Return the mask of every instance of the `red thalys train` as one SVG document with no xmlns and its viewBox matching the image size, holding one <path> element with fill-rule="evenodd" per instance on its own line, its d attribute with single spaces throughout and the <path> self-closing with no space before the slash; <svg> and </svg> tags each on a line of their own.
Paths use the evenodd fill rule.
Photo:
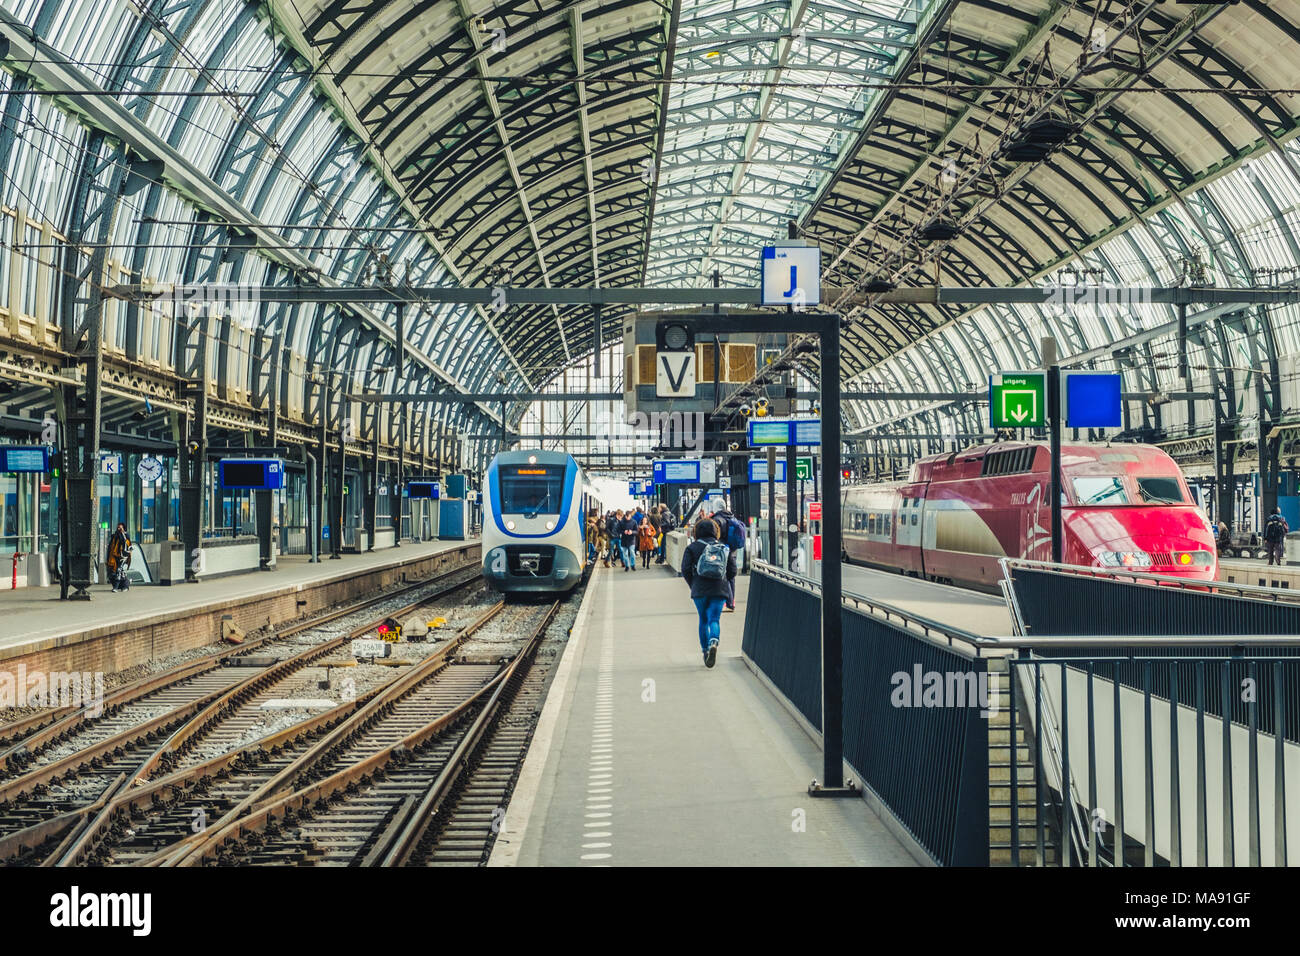
<svg viewBox="0 0 1300 956">
<path fill-rule="evenodd" d="M 909 481 L 847 487 L 844 491 L 843 538 L 849 560 L 937 580 L 994 589 L 1001 577 L 998 557 L 1051 560 L 1051 512 L 1048 496 L 1051 451 L 1046 443 L 1016 443 L 977 446 L 958 452 L 924 458 L 912 465 Z M 1176 464 L 1163 451 L 1148 445 L 1066 444 L 1062 449 L 1064 561 L 1074 565 L 1131 569 L 1212 581 L 1218 572 L 1215 536 L 1208 520 L 1194 501 Z"/>
</svg>

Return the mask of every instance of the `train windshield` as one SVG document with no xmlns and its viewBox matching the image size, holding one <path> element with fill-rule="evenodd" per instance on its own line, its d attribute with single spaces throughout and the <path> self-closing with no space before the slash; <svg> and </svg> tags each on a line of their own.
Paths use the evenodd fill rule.
<svg viewBox="0 0 1300 956">
<path fill-rule="evenodd" d="M 521 514 L 527 517 L 535 517 L 540 514 L 559 514 L 562 502 L 565 467 L 561 465 L 550 466 L 536 465 L 510 465 L 500 467 L 499 474 L 500 482 L 501 510 L 502 514 Z"/>
<path fill-rule="evenodd" d="M 1143 502 L 1154 504 L 1185 504 L 1186 500 L 1178 479 L 1174 477 L 1138 477 L 1137 481 L 1138 489 Z"/>
<path fill-rule="evenodd" d="M 1124 505 L 1130 503 L 1122 480 L 1118 477 L 1075 477 L 1073 481 L 1074 490 L 1079 506 L 1103 505 Z"/>
</svg>

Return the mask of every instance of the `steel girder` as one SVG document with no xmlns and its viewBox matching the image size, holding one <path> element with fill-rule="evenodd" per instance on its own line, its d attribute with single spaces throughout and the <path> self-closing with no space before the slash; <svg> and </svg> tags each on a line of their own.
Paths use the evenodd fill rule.
<svg viewBox="0 0 1300 956">
<path fill-rule="evenodd" d="M 1169 143 L 1170 126 L 1161 128 L 1164 140 L 1141 128 L 1131 116 L 1112 106 L 1097 115 L 1096 128 L 1105 135 L 1059 152 L 1049 161 L 1055 175 L 1065 178 L 1077 197 L 1092 194 L 1083 181 L 1065 171 L 1070 163 L 1102 188 L 1093 206 L 1107 220 L 1112 233 L 1128 228 L 1145 213 L 1158 213 L 1172 201 L 1189 216 L 1207 245 L 1221 246 L 1230 230 L 1208 194 L 1191 191 L 1203 183 L 1206 173 L 1196 175 Z M 888 195 L 903 200 L 903 209 L 925 209 L 924 199 L 904 193 L 905 186 L 937 171 L 934 157 L 953 134 L 952 126 L 936 145 L 910 123 L 893 121 L 886 109 L 864 141 L 879 140 L 887 156 L 891 150 L 911 159 L 912 175 L 863 157 L 846 165 L 806 223 L 810 233 L 838 235 L 846 228 L 887 233 L 881 220 L 872 220 Z M 1015 268 L 1002 271 L 984 266 L 982 282 L 1019 283 L 1099 242 L 1103 235 L 1078 226 L 1074 217 L 1053 200 L 1044 185 L 1026 176 L 1004 193 L 1000 209 L 1026 228 L 1022 230 L 1055 251 L 1054 262 L 1022 258 Z M 1196 32 L 1187 32 L 1167 59 L 1176 67 L 1222 89 L 1258 88 L 1262 85 Z M 1295 121 L 1266 96 L 1251 96 L 1232 101 L 1266 140 L 1290 135 Z M 968 37 L 945 43 L 946 51 L 973 73 L 982 66 L 985 77 L 1007 68 L 1014 56 L 989 57 L 987 36 L 978 43 Z M 1166 93 L 1165 97 L 1179 110 L 1186 124 L 1202 131 L 1233 162 L 1259 149 L 1248 143 L 1231 148 L 1226 136 L 1178 95 Z M 964 313 L 930 306 L 917 310 L 931 317 L 932 328 L 947 326 L 973 346 L 972 328 L 981 336 L 978 326 L 954 320 Z M 1168 253 L 1176 249 L 1184 258 L 1193 252 L 1182 234 L 1163 222 L 1153 222 L 1148 231 Z M 1175 25 L 1172 18 L 1160 15 L 1143 27 L 1145 41 L 1152 46 Z M 1085 340 L 1077 321 L 1062 325 L 1060 315 L 1053 324 L 1042 318 L 1077 349 Z M 894 316 L 878 308 L 864 317 L 882 341 L 896 339 L 882 329 Z M 996 236 L 986 226 L 960 242 L 985 252 Z M 857 260 L 852 254 L 840 257 L 860 276 L 869 265 L 866 255 Z M 1060 7 L 1037 22 L 1050 30 L 1059 20 Z M 1271 22 L 1296 33 L 1282 14 L 1272 9 Z M 967 118 L 976 112 L 974 103 L 959 104 L 956 114 Z M 1096 97 L 1080 93 L 1073 105 L 1085 110 Z M 894 102 L 920 102 L 910 91 L 893 95 Z M 1142 373 L 1146 382 L 1157 381 L 1150 359 Z M 1024 337 L 1024 328 L 1012 322 L 1013 339 Z M 1153 194 L 1146 184 L 1160 182 L 1161 188 Z M 1239 266 L 1230 273 L 1236 279 L 1244 276 Z M 1192 213 L 1190 196 L 1196 196 L 1197 213 Z M 1079 34 L 1057 31 L 1079 42 Z M 969 264 L 973 256 L 967 255 L 957 261 Z M 921 76 L 938 77 L 922 68 Z M 934 37 L 948 41 L 940 29 Z M 1038 12 L 1024 14 L 1027 21 Z"/>
</svg>

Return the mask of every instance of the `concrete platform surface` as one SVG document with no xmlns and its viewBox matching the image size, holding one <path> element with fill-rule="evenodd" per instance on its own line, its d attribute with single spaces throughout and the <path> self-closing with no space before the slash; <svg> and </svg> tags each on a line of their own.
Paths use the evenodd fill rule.
<svg viewBox="0 0 1300 956">
<path fill-rule="evenodd" d="M 592 580 L 493 853 L 492 865 L 580 866 L 585 865 L 915 865 L 911 856 L 862 799 L 812 799 L 805 793 L 811 780 L 821 775 L 821 750 L 777 699 L 746 666 L 740 655 L 747 577 L 739 577 L 738 612 L 723 614 L 721 652 L 713 670 L 704 667 L 697 637 L 697 617 L 685 582 L 662 566 L 634 572 L 599 568 Z"/>
<path fill-rule="evenodd" d="M 60 601 L 58 587 L 0 590 L 0 654 L 21 645 L 39 646 L 44 642 L 108 626 L 134 625 L 152 618 L 164 619 L 182 612 L 260 597 L 277 591 L 305 587 L 355 575 L 365 571 L 397 565 L 464 545 L 457 541 L 432 541 L 369 553 L 345 555 L 336 561 L 324 556 L 319 563 L 310 563 L 307 556 L 280 556 L 276 570 L 218 577 L 194 584 L 158 585 L 135 585 L 126 593 L 113 593 L 108 583 L 91 587 L 91 601 Z"/>
<path fill-rule="evenodd" d="M 938 622 L 983 636 L 1007 636 L 1013 633 L 1010 612 L 1001 596 L 931 582 L 897 573 L 844 564 L 843 569 L 843 590 L 894 606 L 905 612 L 911 612 Z"/>
</svg>

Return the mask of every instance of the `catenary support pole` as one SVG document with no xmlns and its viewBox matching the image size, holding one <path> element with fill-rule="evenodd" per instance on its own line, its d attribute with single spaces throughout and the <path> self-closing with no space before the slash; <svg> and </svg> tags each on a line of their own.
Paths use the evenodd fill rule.
<svg viewBox="0 0 1300 956">
<path fill-rule="evenodd" d="M 823 459 L 823 523 L 822 610 L 823 720 L 824 788 L 843 791 L 843 697 L 842 674 L 842 552 L 840 470 L 841 409 L 840 404 L 840 324 L 838 315 L 829 315 L 820 334 L 821 386 L 821 435 Z"/>
<path fill-rule="evenodd" d="M 1063 425 L 1061 411 L 1061 371 L 1057 361 L 1057 353 L 1055 340 L 1046 336 L 1042 341 L 1042 358 L 1047 371 L 1048 410 L 1050 433 L 1051 479 L 1049 486 L 1051 498 L 1051 550 L 1053 563 L 1061 563 L 1063 558 L 1063 532 L 1061 502 L 1063 491 L 1061 480 L 1061 434 Z"/>
</svg>

